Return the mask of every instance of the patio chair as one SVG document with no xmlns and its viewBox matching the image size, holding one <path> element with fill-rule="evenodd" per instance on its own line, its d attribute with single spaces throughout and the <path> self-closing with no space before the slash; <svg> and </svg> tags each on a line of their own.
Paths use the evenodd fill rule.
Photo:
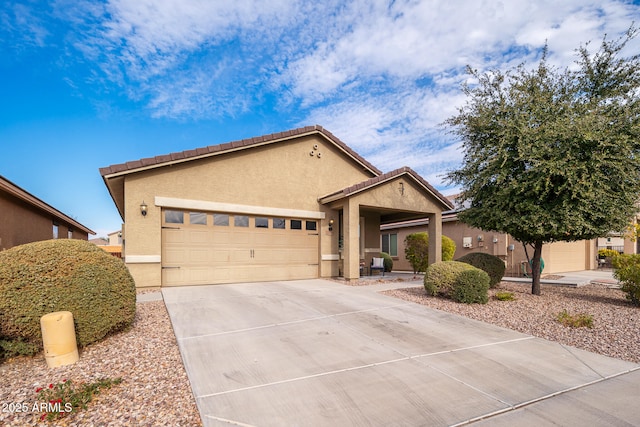
<svg viewBox="0 0 640 427">
<path fill-rule="evenodd" d="M 370 268 L 371 273 L 372 275 L 374 270 L 378 270 L 382 272 L 382 276 L 384 276 L 385 271 L 384 264 L 384 258 L 378 258 L 374 257 L 372 260 Z"/>
</svg>

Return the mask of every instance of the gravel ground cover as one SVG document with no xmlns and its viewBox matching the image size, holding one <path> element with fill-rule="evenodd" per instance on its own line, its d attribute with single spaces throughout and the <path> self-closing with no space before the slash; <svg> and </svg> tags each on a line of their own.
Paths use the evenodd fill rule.
<svg viewBox="0 0 640 427">
<path fill-rule="evenodd" d="M 43 355 L 15 358 L 0 365 L 0 405 L 0 426 L 50 425 L 69 426 L 198 426 L 202 425 L 164 303 L 160 301 L 138 303 L 135 321 L 132 328 L 82 350 L 80 361 L 73 365 L 52 369 L 47 368 Z M 530 295 L 530 285 L 501 282 L 497 289 L 490 289 L 490 302 L 485 305 L 456 303 L 450 300 L 428 296 L 422 287 L 404 288 L 381 292 L 387 295 L 422 304 L 440 310 L 464 316 L 605 355 L 640 364 L 640 309 L 629 304 L 621 290 L 598 285 L 575 288 L 542 285 L 542 296 Z M 102 377 L 122 378 L 122 383 L 95 396 L 88 408 L 51 423 L 39 422 L 40 412 L 19 413 L 8 409 L 10 403 L 27 403 L 28 408 L 37 401 L 35 389 L 71 378 L 75 383 L 92 382 Z M 565 309 L 570 314 L 587 314 L 593 316 L 593 328 L 574 328 L 561 325 L 555 319 L 557 314 Z M 512 301 L 499 301 L 493 297 L 497 291 L 511 291 L 516 298 Z M 357 283 L 363 286 L 388 282 L 380 279 Z M 402 286 L 401 279 L 391 280 Z"/>
<path fill-rule="evenodd" d="M 98 343 L 88 346 L 81 351 L 80 360 L 75 364 L 53 369 L 48 368 L 42 354 L 32 357 L 22 357 L 9 360 L 0 366 L 0 405 L 0 426 L 52 425 L 67 426 L 196 426 L 202 425 L 166 309 L 162 301 L 138 303 L 134 324 L 129 330 L 114 335 Z M 32 405 L 37 402 L 36 388 L 43 387 L 70 379 L 76 384 L 92 382 L 102 377 L 121 378 L 123 382 L 96 395 L 86 410 L 72 412 L 67 416 L 51 423 L 40 421 L 41 413 L 31 411 Z M 15 411 L 15 403 L 27 403 L 28 412 L 20 413 Z"/>
<path fill-rule="evenodd" d="M 531 295 L 531 285 L 505 282 L 501 282 L 497 288 L 488 290 L 490 296 L 488 304 L 463 304 L 442 298 L 429 296 L 422 287 L 407 288 L 383 291 L 384 294 L 425 305 L 440 310 L 478 320 L 600 354 L 637 363 L 640 363 L 640 309 L 630 304 L 621 290 L 600 285 L 591 285 L 575 288 L 541 284 L 541 296 Z M 564 326 L 556 320 L 556 315 L 564 310 L 571 315 L 585 314 L 593 317 L 593 328 Z M 508 291 L 514 293 L 515 301 L 501 301 L 494 298 L 495 294 L 500 291 Z"/>
</svg>

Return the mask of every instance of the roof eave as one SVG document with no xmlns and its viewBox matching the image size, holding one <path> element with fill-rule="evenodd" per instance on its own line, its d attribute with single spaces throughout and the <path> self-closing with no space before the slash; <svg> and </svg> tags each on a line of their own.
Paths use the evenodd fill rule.
<svg viewBox="0 0 640 427">
<path fill-rule="evenodd" d="M 13 196 L 40 210 L 45 212 L 70 225 L 87 233 L 95 236 L 95 232 L 67 215 L 30 193 L 2 176 L 0 176 L 0 187 Z"/>
<path fill-rule="evenodd" d="M 169 154 L 165 156 L 173 159 L 159 162 L 157 158 L 147 158 L 136 161 L 100 168 L 100 172 L 103 178 L 109 179 L 117 177 L 173 165 L 212 157 L 276 143 L 316 134 L 330 142 L 343 153 L 359 164 L 368 172 L 375 176 L 380 175 L 382 172 L 352 150 L 344 143 L 320 126 L 315 125 L 261 137 L 255 137 L 250 139 L 225 143 L 207 148 L 207 153 L 192 155 L 185 155 L 185 152 Z M 140 167 L 130 167 L 129 163 L 139 163 Z M 189 151 L 200 151 L 205 149 L 197 149 Z"/>
<path fill-rule="evenodd" d="M 109 179 L 113 178 L 117 178 L 118 177 L 104 176 L 103 175 L 103 180 L 108 190 L 109 194 L 113 201 L 117 209 L 122 220 L 124 221 L 124 208 L 123 204 L 124 202 L 123 200 L 121 204 L 114 195 L 110 183 Z"/>
</svg>

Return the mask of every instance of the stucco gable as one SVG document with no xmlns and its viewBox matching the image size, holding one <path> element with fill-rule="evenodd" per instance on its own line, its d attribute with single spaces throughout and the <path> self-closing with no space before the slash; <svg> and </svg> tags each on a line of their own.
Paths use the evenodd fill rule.
<svg viewBox="0 0 640 427">
<path fill-rule="evenodd" d="M 327 204 L 343 198 L 350 197 L 361 192 L 368 191 L 372 189 L 397 178 L 403 176 L 412 181 L 420 188 L 437 201 L 441 205 L 444 210 L 453 209 L 454 207 L 451 201 L 439 192 L 425 180 L 419 174 L 408 167 L 403 167 L 372 178 L 319 198 L 320 203 Z"/>
<path fill-rule="evenodd" d="M 383 173 L 330 132 L 319 125 L 314 125 L 266 135 L 215 145 L 137 160 L 100 168 L 100 172 L 103 178 L 113 177 L 140 171 L 208 157 L 234 151 L 248 149 L 292 139 L 307 135 L 318 134 L 338 147 L 344 154 L 357 162 L 374 175 L 379 175 Z"/>
</svg>

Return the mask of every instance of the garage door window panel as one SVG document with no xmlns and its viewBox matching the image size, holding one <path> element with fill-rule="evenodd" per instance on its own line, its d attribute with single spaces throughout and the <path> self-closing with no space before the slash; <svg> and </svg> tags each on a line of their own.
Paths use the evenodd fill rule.
<svg viewBox="0 0 640 427">
<path fill-rule="evenodd" d="M 305 226 L 307 231 L 316 231 L 317 229 L 317 222 L 315 221 L 306 221 L 306 222 Z"/>
<path fill-rule="evenodd" d="M 249 225 L 249 216 L 237 215 L 235 216 L 234 217 L 234 226 L 237 227 L 248 227 Z"/>
<path fill-rule="evenodd" d="M 190 212 L 189 215 L 189 223 L 192 225 L 206 225 L 207 223 L 207 214 L 202 212 Z"/>
<path fill-rule="evenodd" d="M 290 228 L 293 230 L 301 230 L 302 228 L 302 221 L 300 220 L 290 220 Z"/>
<path fill-rule="evenodd" d="M 258 228 L 269 228 L 269 219 L 265 217 L 256 217 L 255 220 L 255 227 Z"/>
<path fill-rule="evenodd" d="M 165 213 L 165 223 L 170 224 L 184 224 L 184 212 L 180 211 L 166 210 Z"/>
<path fill-rule="evenodd" d="M 227 214 L 214 214 L 213 217 L 213 225 L 216 226 L 229 226 L 229 215 Z"/>
<path fill-rule="evenodd" d="M 273 218 L 273 228 L 276 229 L 285 229 L 285 226 L 286 222 L 284 218 Z"/>
</svg>

